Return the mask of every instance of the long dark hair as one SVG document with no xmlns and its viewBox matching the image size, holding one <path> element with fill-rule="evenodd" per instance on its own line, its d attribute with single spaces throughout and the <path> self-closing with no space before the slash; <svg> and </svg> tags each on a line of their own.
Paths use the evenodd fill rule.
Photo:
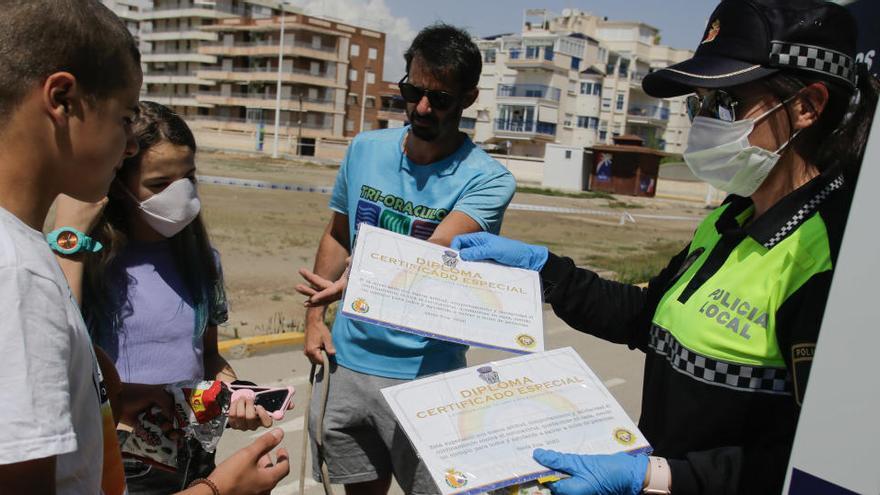
<svg viewBox="0 0 880 495">
<path fill-rule="evenodd" d="M 128 219 L 131 209 L 130 200 L 122 195 L 111 193 L 102 217 L 93 234 L 105 247 L 86 261 L 83 294 L 83 311 L 93 337 L 117 331 L 126 312 L 131 310 L 127 304 L 127 283 L 115 284 L 111 287 L 111 281 L 123 280 L 124 273 L 114 262 L 127 244 L 130 236 Z M 200 213 L 184 230 L 169 239 L 173 259 L 193 299 L 196 316 L 194 338 L 200 338 L 209 321 L 224 317 L 218 312 L 225 312 L 226 300 L 221 273 Z M 122 178 L 138 167 L 147 151 L 163 142 L 185 146 L 196 152 L 196 144 L 193 134 L 183 119 L 166 107 L 155 102 L 143 101 L 139 103 L 140 114 L 132 128 L 139 147 L 138 154 L 125 160 L 117 177 Z"/>
<path fill-rule="evenodd" d="M 805 129 L 792 141 L 791 146 L 821 173 L 832 172 L 839 172 L 843 174 L 846 182 L 852 186 L 857 178 L 877 103 L 880 84 L 869 72 L 865 64 L 857 63 L 857 85 L 854 91 L 823 79 L 793 72 L 782 72 L 765 79 L 766 86 L 781 100 L 785 100 L 807 86 L 816 82 L 823 82 L 829 91 L 829 99 L 824 110 L 815 124 Z"/>
</svg>

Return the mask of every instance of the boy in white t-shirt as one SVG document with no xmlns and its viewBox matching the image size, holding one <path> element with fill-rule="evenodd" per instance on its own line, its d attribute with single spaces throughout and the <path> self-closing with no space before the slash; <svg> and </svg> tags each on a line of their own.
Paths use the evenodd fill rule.
<svg viewBox="0 0 880 495">
<path fill-rule="evenodd" d="M 62 193 L 84 202 L 98 202 L 105 196 L 123 158 L 138 152 L 129 127 L 135 118 L 142 77 L 137 46 L 124 24 L 97 0 L 0 0 L 0 316 L 0 481 L 0 494 L 95 494 L 102 493 L 103 441 L 101 411 L 101 384 L 95 355 L 78 307 L 58 263 L 41 231 L 51 204 Z M 185 491 L 193 495 L 267 493 L 288 471 L 287 454 L 280 450 L 275 464 L 266 455 L 282 438 L 281 430 L 274 430 L 232 456 L 205 481 Z M 71 225 L 75 230 L 49 238 L 57 252 L 68 251 L 64 263 L 78 263 L 89 250 L 88 225 Z"/>
</svg>

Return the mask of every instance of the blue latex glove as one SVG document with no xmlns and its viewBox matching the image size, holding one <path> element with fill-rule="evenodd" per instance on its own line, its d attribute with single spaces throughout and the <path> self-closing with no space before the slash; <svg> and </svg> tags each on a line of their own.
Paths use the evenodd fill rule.
<svg viewBox="0 0 880 495">
<path fill-rule="evenodd" d="M 587 455 L 565 454 L 550 450 L 536 449 L 533 453 L 533 458 L 539 463 L 551 469 L 571 475 L 573 477 L 548 484 L 553 495 L 636 495 L 641 494 L 648 467 L 648 456 L 643 454 L 633 455 L 622 453 L 611 455 Z"/>
<path fill-rule="evenodd" d="M 537 271 L 541 270 L 548 258 L 548 249 L 543 246 L 536 246 L 484 232 L 456 236 L 450 245 L 451 249 L 459 250 L 461 258 L 466 261 L 472 261 L 491 260 L 504 265 Z"/>
</svg>

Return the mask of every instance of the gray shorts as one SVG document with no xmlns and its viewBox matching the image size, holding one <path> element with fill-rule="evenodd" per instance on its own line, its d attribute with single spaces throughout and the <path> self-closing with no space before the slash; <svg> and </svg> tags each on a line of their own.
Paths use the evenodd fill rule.
<svg viewBox="0 0 880 495">
<path fill-rule="evenodd" d="M 333 364 L 331 368 L 329 395 L 324 421 L 324 456 L 332 484 L 352 484 L 394 477 L 405 493 L 418 495 L 439 494 L 437 487 L 403 431 L 398 425 L 379 389 L 403 383 L 407 381 L 364 374 Z M 317 458 L 316 431 L 324 380 L 323 371 L 316 378 L 309 414 L 310 434 L 313 460 Z M 313 476 L 316 481 L 322 481 L 317 462 L 313 462 Z"/>
</svg>

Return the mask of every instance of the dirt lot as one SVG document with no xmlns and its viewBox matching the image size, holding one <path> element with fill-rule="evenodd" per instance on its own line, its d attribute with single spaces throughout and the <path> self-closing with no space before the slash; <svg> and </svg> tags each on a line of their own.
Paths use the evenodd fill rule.
<svg viewBox="0 0 880 495">
<path fill-rule="evenodd" d="M 230 323 L 220 331 L 227 337 L 279 332 L 300 327 L 304 312 L 300 298 L 293 289 L 299 278 L 296 272 L 300 266 L 311 266 L 319 237 L 329 218 L 328 196 L 324 194 L 252 189 L 204 184 L 200 186 L 206 220 L 215 246 L 221 253 L 231 306 Z M 621 225 L 617 217 L 508 210 L 501 234 L 529 242 L 545 244 L 553 251 L 573 258 L 578 264 L 609 272 L 611 276 L 628 281 L 642 281 L 660 269 L 668 259 L 685 245 L 696 225 L 695 221 L 641 219 Z M 290 184 L 324 186 L 332 185 L 337 170 L 333 167 L 224 154 L 201 152 L 198 158 L 198 174 L 263 180 Z M 627 197 L 572 198 L 520 192 L 514 198 L 513 203 L 598 210 L 619 213 L 676 215 L 702 217 L 707 212 L 695 204 Z"/>
</svg>

